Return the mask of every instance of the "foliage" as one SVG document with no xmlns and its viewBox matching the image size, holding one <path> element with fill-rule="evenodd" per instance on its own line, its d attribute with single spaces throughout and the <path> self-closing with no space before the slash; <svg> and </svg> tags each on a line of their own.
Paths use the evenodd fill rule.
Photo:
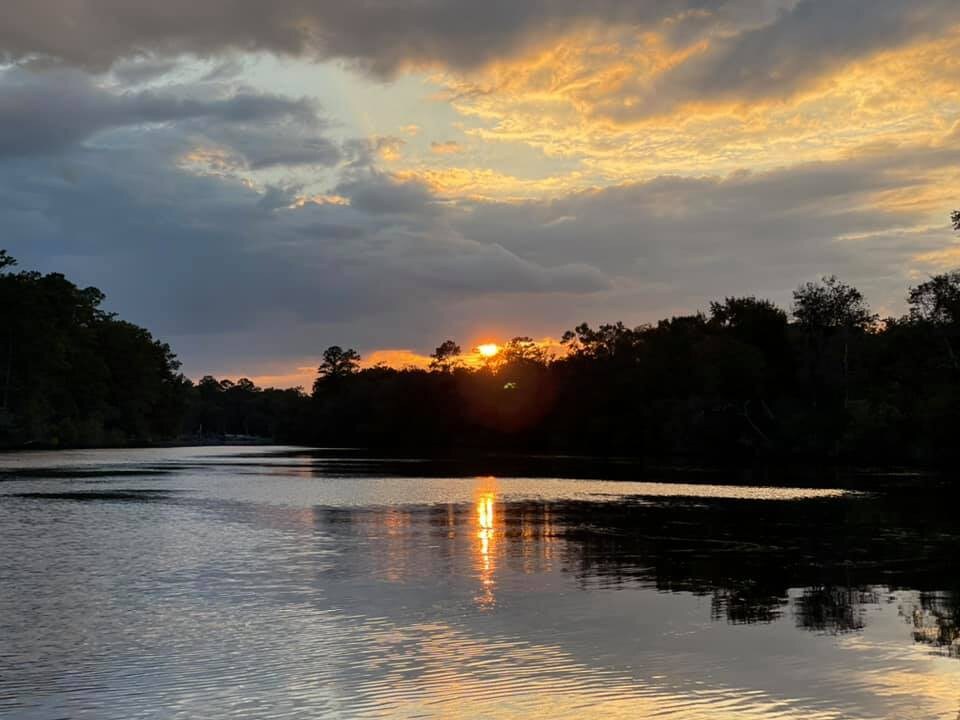
<svg viewBox="0 0 960 720">
<path fill-rule="evenodd" d="M 104 295 L 96 288 L 80 288 L 57 273 L 9 272 L 14 263 L 8 254 L 0 252 L 0 265 L 9 271 L 0 273 L 0 446 L 39 442 L 48 445 L 94 445 L 153 440 L 178 435 L 185 405 L 188 383 L 179 372 L 179 364 L 168 346 L 154 339 L 147 331 L 101 310 Z"/>
<path fill-rule="evenodd" d="M 530 363 L 535 364 L 543 364 L 548 362 L 550 358 L 546 350 L 531 338 L 527 336 L 518 336 L 507 342 L 501 352 L 503 362 L 509 365 Z"/>
<path fill-rule="evenodd" d="M 911 308 L 911 313 L 915 318 L 941 325 L 952 325 L 960 323 L 960 271 L 952 271 L 932 276 L 930 279 L 911 289 L 908 294 L 908 302 Z"/>
<path fill-rule="evenodd" d="M 865 330 L 876 321 L 876 316 L 871 313 L 861 292 L 855 288 L 840 281 L 834 276 L 828 276 L 817 282 L 809 282 L 802 285 L 794 292 L 793 314 L 800 326 L 812 332 L 828 332 L 844 328 L 848 329 Z"/>
<path fill-rule="evenodd" d="M 505 344 L 495 361 L 472 369 L 457 365 L 452 339 L 438 347 L 431 370 L 375 368 L 354 372 L 345 383 L 318 385 L 300 441 L 404 449 L 474 449 L 725 457 L 777 456 L 931 461 L 953 457 L 956 452 L 951 429 L 959 424 L 960 388 L 939 347 L 945 313 L 917 312 L 879 324 L 859 290 L 833 277 L 802 285 L 795 294 L 794 322 L 771 302 L 753 297 L 729 297 L 711 304 L 710 313 L 676 317 L 652 325 L 582 324 L 563 335 L 566 354 L 552 359 L 529 337 L 518 337 Z M 930 290 L 921 283 L 909 297 L 926 297 Z"/>
<path fill-rule="evenodd" d="M 246 378 L 235 382 L 205 376 L 195 387 L 180 375 L 174 353 L 144 330 L 100 310 L 104 295 L 94 288 L 78 288 L 60 275 L 10 271 L 12 258 L 0 252 L 0 443 L 90 444 L 148 440 L 179 435 L 190 438 L 267 437 L 281 442 L 443 451 L 484 450 L 655 456 L 841 458 L 868 461 L 956 461 L 960 456 L 955 430 L 960 426 L 960 376 L 955 349 L 960 335 L 960 271 L 940 273 L 908 290 L 909 314 L 878 322 L 860 291 L 832 276 L 801 285 L 794 294 L 793 319 L 771 302 L 753 297 L 729 297 L 710 304 L 709 313 L 667 318 L 653 325 L 581 324 L 563 335 L 564 354 L 552 358 L 530 337 L 516 337 L 483 364 L 461 362 L 461 346 L 447 339 L 433 352 L 430 370 L 362 367 L 355 349 L 327 348 L 310 396 L 299 389 L 262 389 Z"/>
<path fill-rule="evenodd" d="M 323 361 L 318 369 L 318 374 L 323 378 L 342 378 L 352 374 L 358 370 L 361 357 L 354 349 L 345 350 L 338 346 L 331 346 L 323 352 Z"/>
<path fill-rule="evenodd" d="M 462 353 L 461 347 L 457 343 L 452 340 L 446 340 L 437 347 L 431 355 L 432 359 L 430 365 L 431 370 L 447 372 L 451 370 L 457 363 L 457 359 Z"/>
</svg>

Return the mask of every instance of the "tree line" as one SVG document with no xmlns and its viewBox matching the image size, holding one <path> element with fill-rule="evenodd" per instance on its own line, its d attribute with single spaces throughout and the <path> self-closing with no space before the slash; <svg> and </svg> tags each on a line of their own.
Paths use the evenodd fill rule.
<svg viewBox="0 0 960 720">
<path fill-rule="evenodd" d="M 154 339 L 148 331 L 101 309 L 105 295 L 95 287 L 80 288 L 59 273 L 13 272 L 16 260 L 0 249 L 0 446 L 47 445 L 106 445 L 176 436 L 180 431 L 189 383 L 179 372 L 179 364 L 169 346 Z"/>
<path fill-rule="evenodd" d="M 960 409 L 960 271 L 939 273 L 907 290 L 908 313 L 901 317 L 879 318 L 858 289 L 832 276 L 798 286 L 789 311 L 757 297 L 726 297 L 704 311 L 633 327 L 620 323 L 578 326 L 562 336 L 563 352 L 554 357 L 528 337 L 513 338 L 495 356 L 469 364 L 456 341 L 446 340 L 435 349 L 429 369 L 361 366 L 361 355 L 351 348 L 328 347 L 311 391 L 262 389 L 246 378 L 237 382 L 205 377 L 195 384 L 184 378 L 172 350 L 143 330 L 99 309 L 104 295 L 94 288 L 80 289 L 60 275 L 10 271 L 12 259 L 0 251 L 0 306 L 3 316 L 0 351 L 0 444 L 104 444 L 245 435 L 268 437 L 278 442 L 432 451 L 564 452 L 643 456 L 836 458 L 872 462 L 937 462 L 957 459 Z M 960 231 L 960 211 L 951 220 Z"/>
</svg>

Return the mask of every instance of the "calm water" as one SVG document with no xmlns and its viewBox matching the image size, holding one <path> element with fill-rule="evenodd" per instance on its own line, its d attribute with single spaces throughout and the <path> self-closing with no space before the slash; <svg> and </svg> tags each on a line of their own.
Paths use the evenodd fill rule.
<svg viewBox="0 0 960 720">
<path fill-rule="evenodd" d="M 758 478 L 704 473 L 650 474 L 629 466 L 552 459 L 482 463 L 400 462 L 278 448 L 209 448 L 0 455 L 0 716 L 21 719 L 462 717 L 785 718 L 950 718 L 960 712 L 960 576 L 956 494 L 932 481 L 906 476 L 853 476 L 800 482 L 781 475 Z M 644 482 L 560 479 L 563 475 L 614 477 Z"/>
</svg>

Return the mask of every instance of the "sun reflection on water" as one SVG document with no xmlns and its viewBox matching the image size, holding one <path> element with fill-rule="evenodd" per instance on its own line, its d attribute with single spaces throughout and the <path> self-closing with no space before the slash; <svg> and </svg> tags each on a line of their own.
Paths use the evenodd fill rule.
<svg viewBox="0 0 960 720">
<path fill-rule="evenodd" d="M 495 588 L 495 580 L 496 560 L 495 556 L 497 532 L 496 521 L 496 478 L 492 477 L 478 478 L 475 504 L 476 522 L 478 546 L 477 557 L 478 572 L 481 588 L 476 600 L 477 606 L 482 609 L 490 609 L 496 605 Z"/>
</svg>

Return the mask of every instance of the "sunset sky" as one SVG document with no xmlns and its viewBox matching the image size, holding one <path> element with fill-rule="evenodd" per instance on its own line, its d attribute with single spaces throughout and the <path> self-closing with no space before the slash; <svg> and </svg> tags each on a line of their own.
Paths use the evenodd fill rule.
<svg viewBox="0 0 960 720">
<path fill-rule="evenodd" d="M 5 0 L 0 32 L 0 241 L 25 267 L 58 272 L 107 292 L 109 309 L 148 328 L 175 348 L 188 375 L 250 376 L 265 384 L 308 384 L 324 347 L 354 346 L 368 359 L 414 363 L 449 336 L 467 347 L 519 335 L 550 339 L 582 321 L 638 323 L 701 308 L 724 294 L 758 294 L 787 306 L 795 285 L 830 272 L 861 288 L 879 313 L 902 313 L 906 287 L 929 273 L 960 265 L 960 239 L 949 227 L 949 210 L 960 206 L 960 2 L 953 0 L 372 0 Z"/>
</svg>

